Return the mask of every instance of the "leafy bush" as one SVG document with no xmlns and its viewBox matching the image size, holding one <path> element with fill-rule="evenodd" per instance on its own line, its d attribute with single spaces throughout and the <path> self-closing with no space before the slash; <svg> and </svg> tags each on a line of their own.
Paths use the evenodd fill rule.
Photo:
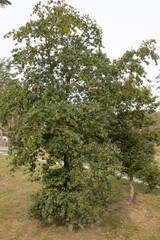
<svg viewBox="0 0 160 240">
<path fill-rule="evenodd" d="M 31 218 L 39 219 L 40 221 L 47 222 L 53 222 L 58 220 L 62 223 L 69 225 L 70 230 L 74 227 L 83 227 L 94 222 L 99 220 L 102 215 L 108 208 L 108 203 L 110 199 L 111 190 L 110 185 L 106 176 L 104 175 L 99 176 L 97 171 L 97 174 L 91 171 L 92 170 L 83 169 L 76 171 L 75 169 L 70 172 L 70 183 L 68 183 L 68 188 L 65 187 L 66 178 L 68 178 L 68 174 L 66 173 L 64 167 L 56 169 L 51 169 L 44 177 L 45 186 L 39 192 L 32 196 L 33 204 L 30 209 L 29 214 Z"/>
<path fill-rule="evenodd" d="M 152 162 L 150 163 L 145 165 L 143 169 L 140 172 L 139 170 L 138 176 L 143 182 L 148 184 L 149 187 L 151 192 L 153 191 L 153 189 L 160 185 L 160 171 L 157 164 L 155 163 L 157 162 Z"/>
</svg>

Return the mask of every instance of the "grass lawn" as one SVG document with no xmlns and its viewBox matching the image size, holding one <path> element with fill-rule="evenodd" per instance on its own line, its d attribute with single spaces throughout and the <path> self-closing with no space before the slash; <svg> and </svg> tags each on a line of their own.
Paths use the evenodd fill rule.
<svg viewBox="0 0 160 240">
<path fill-rule="evenodd" d="M 105 216 L 101 225 L 95 225 L 90 228 L 77 231 L 70 231 L 64 226 L 58 226 L 55 224 L 46 225 L 38 222 L 29 220 L 27 216 L 27 209 L 31 203 L 29 198 L 30 194 L 36 191 L 40 187 L 35 183 L 31 183 L 27 181 L 27 176 L 23 174 L 23 172 L 20 168 L 15 174 L 13 178 L 10 174 L 7 166 L 11 160 L 6 156 L 0 155 L 0 239 L 5 240 L 108 240 L 126 240 L 130 239 L 139 240 L 160 240 L 160 189 L 154 190 L 151 195 L 147 186 L 136 183 L 136 197 L 134 205 L 128 203 L 129 188 L 128 181 L 124 179 L 118 180 L 112 177 L 111 179 L 113 187 L 113 194 L 114 192 L 113 202 L 109 207 L 109 209 Z"/>
<path fill-rule="evenodd" d="M 0 150 L 0 152 L 7 153 L 9 151 L 7 150 Z"/>
</svg>

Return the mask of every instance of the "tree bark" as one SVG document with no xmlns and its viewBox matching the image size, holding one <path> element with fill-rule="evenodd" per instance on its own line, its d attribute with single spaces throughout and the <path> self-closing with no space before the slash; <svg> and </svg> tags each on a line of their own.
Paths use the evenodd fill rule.
<svg viewBox="0 0 160 240">
<path fill-rule="evenodd" d="M 64 167 L 66 171 L 67 176 L 64 184 L 65 189 L 68 189 L 68 185 L 70 178 L 69 180 L 69 175 L 70 169 L 69 162 L 65 153 L 64 158 Z"/>
<path fill-rule="evenodd" d="M 132 203 L 133 203 L 135 191 L 134 187 L 134 183 L 133 176 L 130 176 L 130 197 L 129 201 Z"/>
<path fill-rule="evenodd" d="M 150 192 L 151 193 L 153 193 L 153 189 L 151 184 L 149 184 Z"/>
</svg>

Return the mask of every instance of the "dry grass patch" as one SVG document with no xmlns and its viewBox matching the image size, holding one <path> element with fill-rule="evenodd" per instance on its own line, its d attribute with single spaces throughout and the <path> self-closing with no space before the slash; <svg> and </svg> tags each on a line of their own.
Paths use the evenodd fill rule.
<svg viewBox="0 0 160 240">
<path fill-rule="evenodd" d="M 10 161 L 6 156 L 0 156 L 0 239 L 7 240 L 108 240 L 126 240 L 130 239 L 137 240 L 149 240 L 160 239 L 160 190 L 154 190 L 153 194 L 149 193 L 148 187 L 141 184 L 136 184 L 137 195 L 134 204 L 129 204 L 128 201 L 129 190 L 128 181 L 123 179 L 119 180 L 111 178 L 113 186 L 114 200 L 105 216 L 101 225 L 95 225 L 90 228 L 70 232 L 66 227 L 54 224 L 42 224 L 37 221 L 29 221 L 27 214 L 27 209 L 31 203 L 29 196 L 39 188 L 38 184 L 28 182 L 27 177 L 20 168 L 16 173 L 14 177 L 11 176 L 7 167 Z"/>
</svg>

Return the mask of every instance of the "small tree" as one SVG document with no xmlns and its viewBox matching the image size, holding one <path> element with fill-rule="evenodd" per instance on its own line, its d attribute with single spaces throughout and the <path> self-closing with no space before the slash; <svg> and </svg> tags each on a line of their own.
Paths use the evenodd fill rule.
<svg viewBox="0 0 160 240">
<path fill-rule="evenodd" d="M 29 165 L 29 170 L 33 173 L 37 171 L 37 159 L 41 154 L 41 158 L 47 161 L 42 164 L 41 173 L 41 179 L 43 187 L 34 197 L 34 202 L 30 210 L 30 216 L 39 220 L 51 222 L 56 219 L 60 219 L 66 223 L 69 223 L 70 227 L 77 226 L 83 226 L 92 222 L 107 208 L 110 197 L 110 184 L 107 176 L 114 172 L 116 164 L 118 168 L 116 153 L 116 147 L 110 143 L 108 136 L 108 128 L 110 113 L 109 106 L 108 111 L 104 111 L 96 101 L 97 92 L 103 85 L 106 80 L 103 69 L 109 67 L 109 61 L 101 51 L 102 46 L 101 39 L 101 30 L 86 16 L 81 17 L 79 13 L 73 8 L 65 4 L 65 1 L 49 1 L 47 5 L 36 4 L 33 13 L 37 15 L 37 20 L 32 20 L 18 30 L 7 34 L 6 37 L 12 35 L 14 40 L 19 44 L 24 43 L 23 47 L 13 49 L 13 58 L 11 63 L 17 71 L 15 75 L 21 79 L 15 80 L 11 86 L 1 92 L 1 99 L 0 103 L 3 107 L 0 114 L 4 125 L 8 124 L 9 119 L 14 118 L 14 124 L 10 124 L 8 129 L 10 140 L 10 153 L 15 155 L 13 162 L 14 166 L 25 165 Z"/>
<path fill-rule="evenodd" d="M 148 151 L 149 145 L 152 145 L 152 141 L 156 139 L 157 135 L 156 131 L 152 131 L 148 128 L 153 122 L 151 114 L 155 111 L 158 105 L 156 102 L 156 97 L 153 97 L 149 88 L 146 87 L 143 82 L 147 75 L 144 67 L 144 63 L 149 64 L 147 58 L 151 58 L 157 62 L 158 57 L 155 51 L 154 40 L 150 40 L 143 43 L 137 51 L 133 50 L 128 51 L 124 54 L 122 58 L 118 60 L 113 62 L 113 76 L 115 75 L 114 81 L 113 92 L 115 92 L 115 121 L 112 125 L 110 135 L 109 135 L 114 143 L 116 143 L 121 152 L 120 157 L 122 164 L 122 172 L 128 175 L 130 182 L 130 201 L 132 202 L 134 198 L 134 183 L 133 178 L 136 172 L 142 169 L 145 165 L 147 161 L 148 155 L 154 154 L 154 151 Z"/>
<path fill-rule="evenodd" d="M 142 170 L 139 171 L 137 175 L 143 182 L 148 184 L 151 194 L 153 190 L 154 189 L 158 186 L 160 186 L 160 171 L 158 166 L 156 162 L 154 161 L 149 162 L 148 164 L 146 163 Z"/>
</svg>

